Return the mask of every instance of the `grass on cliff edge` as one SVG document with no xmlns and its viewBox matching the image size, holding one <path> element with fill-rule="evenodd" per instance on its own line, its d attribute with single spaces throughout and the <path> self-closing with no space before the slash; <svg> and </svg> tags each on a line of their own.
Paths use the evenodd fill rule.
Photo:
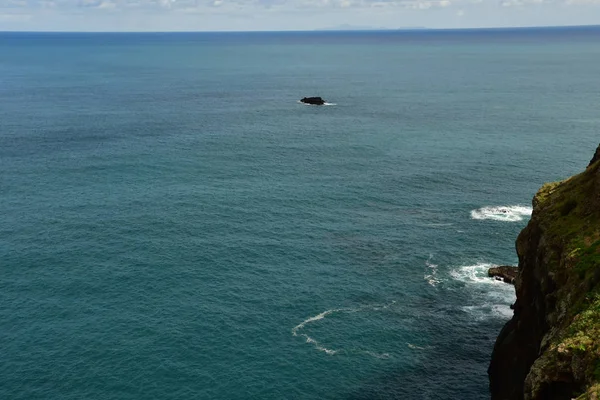
<svg viewBox="0 0 600 400">
<path fill-rule="evenodd" d="M 565 181 L 546 184 L 539 190 L 534 200 L 536 208 L 534 216 L 545 233 L 546 240 L 552 253 L 548 267 L 556 276 L 562 288 L 571 299 L 568 315 L 569 326 L 565 326 L 559 340 L 551 347 L 557 356 L 567 357 L 573 360 L 584 360 L 586 381 L 589 389 L 577 399 L 600 399 L 600 161 L 588 167 L 586 171 Z"/>
<path fill-rule="evenodd" d="M 574 318 L 573 323 L 569 326 L 567 335 L 555 349 L 559 353 L 564 355 L 573 354 L 584 361 L 584 365 L 589 365 L 585 374 L 588 380 L 591 384 L 583 394 L 576 399 L 579 400 L 600 400 L 600 357 L 600 293 L 595 293 L 591 298 L 591 303 L 589 307 Z"/>
<path fill-rule="evenodd" d="M 556 259 L 558 265 L 553 265 L 553 270 L 562 269 L 573 269 L 579 274 L 579 278 L 585 279 L 598 270 L 600 266 L 600 162 L 596 162 L 584 172 L 562 182 L 555 182 L 544 185 L 538 192 L 535 198 L 538 220 L 540 224 L 547 233 L 550 242 L 558 244 Z M 596 278 L 600 283 L 600 275 Z"/>
</svg>

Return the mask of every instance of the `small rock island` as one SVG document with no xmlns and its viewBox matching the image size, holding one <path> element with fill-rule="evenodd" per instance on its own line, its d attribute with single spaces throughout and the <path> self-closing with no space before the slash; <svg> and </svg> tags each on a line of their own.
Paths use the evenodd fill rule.
<svg viewBox="0 0 600 400">
<path fill-rule="evenodd" d="M 320 97 L 305 97 L 300 100 L 303 103 L 313 105 L 323 105 L 327 102 L 325 100 Z"/>
</svg>

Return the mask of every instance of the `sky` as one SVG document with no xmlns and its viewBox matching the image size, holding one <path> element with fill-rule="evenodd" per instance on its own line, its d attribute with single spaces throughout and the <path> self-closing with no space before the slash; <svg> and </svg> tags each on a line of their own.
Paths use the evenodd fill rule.
<svg viewBox="0 0 600 400">
<path fill-rule="evenodd" d="M 310 30 L 344 28 L 398 29 L 418 27 L 433 28 L 461 28 L 580 25 L 600 25 L 600 0 L 0 0 L 0 31 L 242 31 L 271 30 Z"/>
</svg>

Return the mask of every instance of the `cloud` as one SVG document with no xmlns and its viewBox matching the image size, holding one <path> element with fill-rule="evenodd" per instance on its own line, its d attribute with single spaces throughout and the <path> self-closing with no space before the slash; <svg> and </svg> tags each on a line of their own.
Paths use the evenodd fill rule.
<svg viewBox="0 0 600 400">
<path fill-rule="evenodd" d="M 501 0 L 499 4 L 500 4 L 501 7 L 518 7 L 530 5 L 540 5 L 544 3 L 548 3 L 550 1 L 546 0 Z M 562 2 L 566 3 L 571 0 L 565 0 Z"/>
<path fill-rule="evenodd" d="M 116 8 L 116 4 L 114 2 L 108 1 L 102 1 L 98 6 L 99 9 L 114 9 Z"/>
<path fill-rule="evenodd" d="M 31 20 L 32 19 L 32 15 L 28 14 L 4 14 L 0 13 L 0 22 L 26 22 Z"/>
<path fill-rule="evenodd" d="M 500 2 L 500 6 L 505 7 L 510 7 L 519 6 L 523 5 L 523 2 L 520 0 L 501 0 Z"/>
<path fill-rule="evenodd" d="M 6 1 L 0 2 L 0 8 L 10 9 L 11 8 L 22 8 L 27 7 L 27 1 L 25 0 L 8 0 Z"/>
<path fill-rule="evenodd" d="M 0 0 L 0 29 L 28 30 L 34 28 L 40 30 L 280 30 L 317 29 L 332 26 L 365 26 L 393 28 L 411 26 L 424 26 L 433 28 L 464 27 L 597 24 L 600 17 L 600 0 Z"/>
<path fill-rule="evenodd" d="M 600 5 L 600 0 L 565 0 L 565 4 L 570 5 Z"/>
<path fill-rule="evenodd" d="M 463 7 L 475 4 L 495 4 L 501 7 L 512 7 L 533 4 L 551 3 L 569 5 L 595 5 L 600 4 L 600 0 L 0 0 L 0 11 L 8 9 L 29 9 L 52 8 L 63 10 L 86 9 L 123 9 L 159 9 L 166 10 L 189 9 L 205 9 L 227 7 L 249 10 L 284 8 L 288 10 L 313 8 L 311 9 L 378 9 L 395 7 L 418 10 L 425 10 L 434 8 Z"/>
</svg>

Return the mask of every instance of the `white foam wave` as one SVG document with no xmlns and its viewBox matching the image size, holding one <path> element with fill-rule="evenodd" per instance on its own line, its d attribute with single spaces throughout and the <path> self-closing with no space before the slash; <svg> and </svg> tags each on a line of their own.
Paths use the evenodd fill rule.
<svg viewBox="0 0 600 400">
<path fill-rule="evenodd" d="M 504 317 L 502 318 L 509 319 L 513 317 L 514 311 L 509 307 L 511 306 L 501 305 L 497 304 L 492 306 L 492 311 L 499 316 Z"/>
<path fill-rule="evenodd" d="M 511 206 L 488 206 L 477 209 L 471 211 L 471 218 L 477 220 L 490 220 L 506 222 L 514 222 L 521 221 L 526 217 L 532 216 L 532 208 L 530 207 L 519 205 L 513 205 Z"/>
<path fill-rule="evenodd" d="M 381 354 L 369 351 L 365 351 L 364 353 L 371 356 L 375 358 L 382 359 L 386 359 L 390 358 L 390 354 L 388 353 L 381 353 Z"/>
<path fill-rule="evenodd" d="M 324 318 L 329 314 L 336 312 L 342 311 L 344 309 L 331 309 L 333 310 L 328 310 L 321 313 L 315 316 L 311 317 L 308 318 L 296 326 L 292 329 L 292 334 L 293 332 L 295 337 L 296 336 L 296 332 L 299 330 L 303 329 L 306 324 L 323 319 Z"/>
<path fill-rule="evenodd" d="M 426 223 L 421 226 L 437 228 L 438 227 L 447 227 L 455 225 L 452 223 Z"/>
<path fill-rule="evenodd" d="M 407 343 L 407 346 L 412 349 L 419 350 L 425 350 L 425 347 L 418 346 L 410 343 Z"/>
<path fill-rule="evenodd" d="M 486 263 L 478 263 L 473 265 L 460 266 L 452 270 L 450 274 L 454 279 L 469 283 L 491 285 L 499 289 L 502 289 L 507 292 L 514 292 L 514 286 L 505 283 L 501 280 L 499 280 L 489 277 L 488 272 L 489 269 L 497 265 L 498 264 Z"/>
<path fill-rule="evenodd" d="M 388 309 L 390 306 L 396 303 L 395 299 L 389 303 L 381 305 L 365 306 L 356 309 L 352 309 L 347 312 L 356 312 L 366 309 L 364 308 L 370 309 L 376 311 Z"/>
<path fill-rule="evenodd" d="M 475 306 L 466 306 L 462 307 L 462 310 L 470 314 L 474 318 L 478 320 L 483 320 L 492 317 L 501 318 L 506 320 L 511 318 L 513 314 L 513 310 L 511 310 L 509 305 L 503 304 L 490 304 L 492 303 Z"/>
<path fill-rule="evenodd" d="M 305 334 L 301 335 L 306 338 L 306 343 L 309 343 L 314 345 L 316 349 L 317 349 L 324 352 L 329 355 L 333 355 L 337 353 L 339 351 L 337 350 L 329 349 L 319 344 L 319 342 Z"/>
<path fill-rule="evenodd" d="M 486 263 L 477 263 L 479 264 L 463 266 L 454 269 L 449 273 L 453 278 L 466 284 L 475 290 L 475 295 L 478 305 L 465 306 L 461 309 L 471 314 L 477 319 L 482 319 L 490 317 L 499 317 L 505 319 L 509 318 L 513 315 L 510 306 L 514 301 L 516 296 L 514 286 L 492 278 L 488 277 L 487 271 L 494 264 Z"/>
<path fill-rule="evenodd" d="M 476 263 L 478 264 L 463 266 L 453 269 L 450 273 L 451 276 L 456 279 L 468 283 L 491 284 L 497 284 L 497 281 L 488 277 L 487 274 L 488 269 L 494 265 L 490 263 Z"/>
<path fill-rule="evenodd" d="M 307 106 L 320 106 L 318 105 L 312 104 L 301 102 L 303 101 L 298 100 L 297 103 Z M 334 103 L 326 102 L 321 106 L 336 106 L 337 104 L 338 103 Z"/>
<path fill-rule="evenodd" d="M 441 282 L 441 278 L 440 280 L 437 275 L 438 271 L 438 265 L 432 263 L 433 255 L 430 255 L 428 259 L 425 263 L 426 267 L 426 272 L 425 270 L 424 278 L 430 285 L 435 287 L 435 286 Z"/>
</svg>

